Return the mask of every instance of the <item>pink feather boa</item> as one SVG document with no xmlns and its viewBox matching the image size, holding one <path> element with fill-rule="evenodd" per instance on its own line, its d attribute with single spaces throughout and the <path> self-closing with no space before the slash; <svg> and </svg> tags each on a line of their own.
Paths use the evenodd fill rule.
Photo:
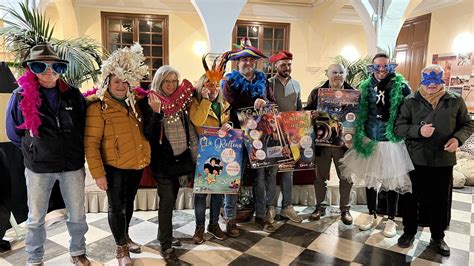
<svg viewBox="0 0 474 266">
<path fill-rule="evenodd" d="M 24 75 L 19 78 L 18 81 L 19 85 L 23 88 L 23 92 L 21 94 L 23 98 L 20 103 L 19 106 L 24 118 L 24 122 L 17 128 L 22 129 L 29 130 L 32 137 L 40 135 L 38 129 L 42 123 L 40 116 L 44 115 L 39 112 L 42 101 L 40 97 L 39 87 L 40 87 L 35 75 L 28 68 Z"/>
</svg>

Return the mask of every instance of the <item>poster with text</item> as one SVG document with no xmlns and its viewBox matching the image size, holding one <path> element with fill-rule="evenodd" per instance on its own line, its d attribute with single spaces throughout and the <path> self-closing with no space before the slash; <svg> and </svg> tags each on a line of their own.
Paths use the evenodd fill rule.
<svg viewBox="0 0 474 266">
<path fill-rule="evenodd" d="M 313 127 L 311 121 L 311 112 L 307 111 L 293 111 L 291 112 L 281 112 L 278 118 L 287 137 L 291 152 L 293 157 L 293 161 L 279 165 L 279 171 L 290 171 L 305 170 L 314 168 L 314 136 Z"/>
<path fill-rule="evenodd" d="M 198 143 L 198 152 L 195 175 L 193 193 L 237 194 L 239 190 L 242 170 L 243 130 L 236 129 L 232 129 L 226 132 L 218 130 L 219 128 L 204 127 Z"/>
<path fill-rule="evenodd" d="M 457 93 L 462 96 L 470 113 L 474 113 L 474 63 L 473 65 L 474 57 L 472 51 L 470 53 L 456 54 L 452 53 L 448 54 L 434 54 L 432 62 L 434 64 L 439 64 L 444 70 L 444 79 L 446 88 L 451 91 Z"/>
<path fill-rule="evenodd" d="M 238 110 L 238 115 L 242 129 L 244 132 L 244 140 L 248 155 L 251 168 L 260 168 L 274 165 L 278 165 L 282 163 L 293 161 L 289 144 L 282 127 L 277 118 L 278 112 L 278 107 L 274 104 L 269 104 L 259 110 L 255 110 L 254 108 L 243 108 Z"/>
<path fill-rule="evenodd" d="M 314 123 L 315 145 L 322 146 L 333 146 L 340 147 L 344 146 L 351 147 L 353 135 L 355 134 L 355 123 L 358 106 L 358 102 L 360 91 L 356 90 L 339 90 L 323 88 L 318 89 L 318 110 L 319 114 L 317 119 Z"/>
</svg>

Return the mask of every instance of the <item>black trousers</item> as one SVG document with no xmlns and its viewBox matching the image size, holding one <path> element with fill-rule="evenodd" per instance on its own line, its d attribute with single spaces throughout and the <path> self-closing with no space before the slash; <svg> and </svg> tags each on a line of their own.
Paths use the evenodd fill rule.
<svg viewBox="0 0 474 266">
<path fill-rule="evenodd" d="M 453 166 L 441 167 L 432 167 L 415 165 L 415 170 L 410 173 L 410 177 L 412 184 L 413 193 L 407 193 L 401 196 L 404 205 L 403 212 L 403 216 L 404 234 L 415 235 L 418 227 L 418 213 L 422 208 L 429 218 L 431 235 L 432 239 L 441 239 L 445 236 L 444 232 L 449 224 L 449 218 L 450 194 L 452 191 L 452 186 L 450 185 L 453 181 Z"/>
<path fill-rule="evenodd" d="M 393 191 L 387 191 L 386 194 L 386 199 L 387 209 L 386 207 L 388 217 L 392 218 L 395 217 L 397 210 L 397 206 L 399 194 L 397 192 Z M 367 205 L 369 210 L 369 213 L 376 213 L 377 205 L 377 191 L 373 188 L 366 188 Z M 378 204 L 381 205 L 381 203 Z"/>
<path fill-rule="evenodd" d="M 143 170 L 119 169 L 105 164 L 106 177 L 108 184 L 107 196 L 108 198 L 108 217 L 109 225 L 117 245 L 125 245 L 127 242 L 126 237 L 131 219 L 133 215 L 134 203 L 135 198 L 139 185 L 142 176 Z"/>
<path fill-rule="evenodd" d="M 172 236 L 172 230 L 173 232 L 172 223 L 173 209 L 174 209 L 178 193 L 180 186 L 178 177 L 173 178 L 157 178 L 157 182 L 159 199 L 158 222 L 159 222 L 158 229 L 158 239 L 160 242 L 162 251 L 171 248 Z"/>
</svg>

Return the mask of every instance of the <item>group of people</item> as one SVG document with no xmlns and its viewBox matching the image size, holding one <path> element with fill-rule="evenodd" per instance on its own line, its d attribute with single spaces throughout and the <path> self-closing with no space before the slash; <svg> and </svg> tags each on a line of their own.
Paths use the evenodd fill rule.
<svg viewBox="0 0 474 266">
<path fill-rule="evenodd" d="M 29 265 L 42 265 L 46 235 L 44 223 L 51 187 L 58 179 L 68 213 L 67 227 L 71 237 L 70 248 L 71 262 L 76 265 L 90 265 L 86 252 L 84 235 L 88 231 L 84 210 L 85 157 L 96 185 L 107 193 L 109 225 L 116 243 L 116 255 L 119 265 L 131 265 L 130 253 L 141 253 L 141 246 L 130 239 L 128 230 L 133 211 L 133 205 L 144 167 L 149 166 L 157 183 L 159 199 L 158 234 L 162 256 L 168 263 L 180 264 L 173 247 L 182 244 L 172 235 L 172 216 L 179 188 L 194 171 L 188 164 L 196 159 L 198 136 L 204 126 L 216 127 L 223 131 L 241 127 L 237 114 L 237 109 L 253 106 L 256 110 L 274 102 L 280 111 L 312 110 L 312 119 L 318 118 L 318 87 L 312 91 L 304 109 L 301 100 L 301 86 L 291 75 L 293 54 L 282 50 L 267 60 L 275 65 L 276 74 L 268 80 L 265 73 L 256 69 L 256 62 L 267 57 L 244 39 L 239 49 L 230 51 L 215 59 L 211 69 L 203 58 L 205 72 L 195 86 L 185 79 L 180 83 L 179 71 L 165 64 L 156 71 L 148 91 L 137 88 L 147 71 L 141 47 L 137 44 L 114 51 L 101 67 L 104 80 L 97 90 L 85 98 L 78 89 L 64 82 L 61 77 L 67 70 L 68 62 L 61 59 L 49 44 L 40 44 L 33 47 L 27 60 L 23 62 L 26 72 L 18 81 L 20 86 L 13 94 L 7 107 L 7 132 L 9 139 L 23 151 L 27 184 L 29 213 L 27 223 L 26 251 Z M 444 89 L 442 67 L 435 65 L 424 68 L 420 88 L 413 94 L 404 78 L 395 72 L 395 66 L 386 54 L 378 54 L 373 57 L 370 77 L 359 85 L 361 95 L 353 147 L 316 147 L 315 211 L 310 215 L 310 220 L 318 220 L 325 215 L 327 183 L 331 163 L 334 162 L 339 179 L 341 221 L 348 226 L 354 222 L 350 212 L 350 194 L 353 184 L 366 187 L 369 213 L 359 226 L 360 230 L 370 230 L 377 222 L 376 208 L 377 190 L 387 191 L 388 221 L 383 232 L 386 237 L 396 236 L 394 220 L 399 193 L 404 203 L 403 216 L 404 234 L 397 240 L 401 248 L 410 247 L 416 232 L 420 207 L 429 212 L 432 241 L 440 255 L 449 256 L 449 248 L 443 240 L 447 225 L 453 166 L 456 162 L 455 151 L 470 135 L 474 127 L 462 97 Z M 255 222 L 265 232 L 275 232 L 277 166 L 254 169 L 253 190 L 255 205 Z M 236 220 L 238 195 L 211 194 L 210 219 L 207 228 L 208 234 L 220 240 L 241 235 Z M 300 224 L 303 220 L 292 207 L 293 173 L 286 172 L 281 175 L 282 204 L 280 215 Z M 194 199 L 196 224 L 193 242 L 198 245 L 204 242 L 206 194 L 196 194 Z M 328 79 L 321 88 L 354 90 L 345 80 L 346 71 L 341 64 L 331 64 L 326 71 Z M 224 75 L 227 60 L 236 61 L 237 69 Z M 218 225 L 220 211 L 223 205 L 226 233 Z M 248 153 L 244 150 L 243 167 L 248 162 Z M 242 167 L 242 178 L 246 179 L 248 169 Z"/>
</svg>

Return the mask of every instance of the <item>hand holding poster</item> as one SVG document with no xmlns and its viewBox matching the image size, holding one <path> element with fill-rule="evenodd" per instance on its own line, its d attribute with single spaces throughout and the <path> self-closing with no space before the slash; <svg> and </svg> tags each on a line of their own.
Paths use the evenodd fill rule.
<svg viewBox="0 0 474 266">
<path fill-rule="evenodd" d="M 276 104 L 265 105 L 261 110 L 256 110 L 253 108 L 245 108 L 239 109 L 238 115 L 242 129 L 245 131 L 244 142 L 248 152 L 251 168 L 259 168 L 274 165 L 278 165 L 286 162 L 293 161 L 293 159 L 288 141 L 278 120 L 277 117 L 278 110 Z"/>
<path fill-rule="evenodd" d="M 281 164 L 279 166 L 279 171 L 285 171 L 304 170 L 314 168 L 314 147 L 313 143 L 314 135 L 313 128 L 311 124 L 311 113 L 307 111 L 293 111 L 291 112 L 281 112 L 278 119 L 283 127 L 285 134 L 287 137 L 293 157 L 293 162 Z"/>
<path fill-rule="evenodd" d="M 318 110 L 319 114 L 318 118 L 315 122 L 315 138 L 316 145 L 323 146 L 334 146 L 341 147 L 345 145 L 350 147 L 352 143 L 352 138 L 355 131 L 355 122 L 358 105 L 358 99 L 361 91 L 356 90 L 339 90 L 322 88 L 318 90 Z"/>
<path fill-rule="evenodd" d="M 203 132 L 200 136 L 199 140 L 197 161 L 194 182 L 194 193 L 234 194 L 237 194 L 239 190 L 242 170 L 242 166 L 243 132 L 238 129 L 232 129 L 226 132 L 220 131 L 219 128 L 203 127 Z"/>
</svg>

